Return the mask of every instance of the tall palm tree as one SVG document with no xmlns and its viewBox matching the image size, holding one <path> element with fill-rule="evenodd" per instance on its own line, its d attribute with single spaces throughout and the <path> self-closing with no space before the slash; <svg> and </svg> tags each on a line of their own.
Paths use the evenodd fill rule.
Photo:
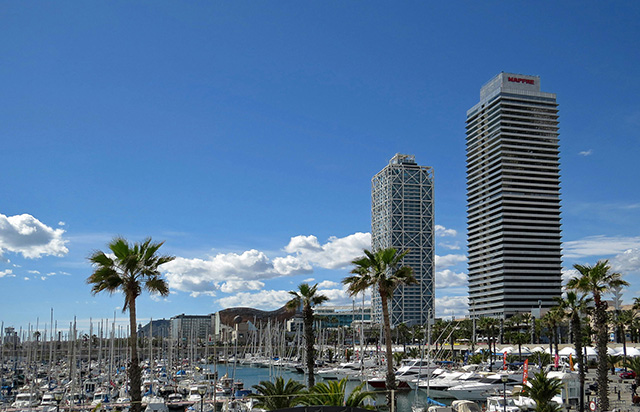
<svg viewBox="0 0 640 412">
<path fill-rule="evenodd" d="M 396 288 L 401 285 L 416 284 L 417 280 L 413 274 L 412 268 L 401 265 L 402 260 L 409 250 L 402 252 L 398 251 L 394 248 L 387 248 L 374 252 L 364 249 L 365 256 L 355 259 L 352 263 L 355 267 L 350 271 L 353 275 L 345 278 L 342 282 L 347 288 L 350 295 L 354 296 L 365 291 L 370 287 L 374 287 L 380 298 L 382 309 L 387 364 L 386 385 L 389 392 L 387 398 L 390 405 L 394 402 L 390 395 L 396 387 L 393 366 L 392 337 L 388 306 L 388 300 L 392 298 Z"/>
<path fill-rule="evenodd" d="M 158 255 L 158 250 L 165 242 L 152 242 L 151 238 L 147 238 L 143 242 L 131 244 L 122 237 L 116 237 L 107 245 L 111 253 L 107 254 L 101 251 L 94 251 L 88 258 L 94 269 L 94 273 L 87 278 L 87 283 L 92 285 L 91 291 L 94 295 L 105 290 L 111 294 L 117 291 L 121 291 L 125 297 L 123 312 L 129 311 L 131 359 L 128 372 L 130 381 L 131 412 L 139 412 L 141 408 L 141 374 L 137 349 L 137 334 L 136 299 L 144 289 L 151 293 L 156 293 L 166 297 L 169 293 L 168 285 L 159 272 L 160 266 L 175 259 L 175 257 Z"/>
<path fill-rule="evenodd" d="M 249 396 L 256 399 L 257 403 L 253 406 L 270 411 L 294 407 L 302 403 L 302 400 L 306 394 L 304 390 L 304 385 L 290 378 L 285 384 L 284 377 L 276 377 L 275 383 L 268 381 L 262 381 L 257 385 L 251 386 L 256 390 L 256 394 L 250 394 Z"/>
<path fill-rule="evenodd" d="M 598 360 L 597 372 L 598 394 L 601 410 L 609 410 L 608 388 L 607 365 L 607 345 L 608 339 L 607 316 L 606 311 L 607 307 L 607 303 L 602 299 L 602 295 L 611 291 L 612 289 L 629 285 L 628 282 L 624 281 L 620 273 L 612 272 L 607 260 L 600 260 L 594 266 L 575 264 L 574 268 L 579 272 L 580 276 L 570 279 L 567 285 L 568 289 L 590 294 L 595 304 L 594 325 L 596 333 L 596 348 Z"/>
<path fill-rule="evenodd" d="M 534 374 L 534 377 L 529 380 L 530 386 L 525 385 L 523 388 L 523 394 L 534 400 L 536 404 L 535 411 L 538 412 L 559 412 L 561 409 L 559 405 L 552 400 L 553 397 L 561 393 L 561 389 L 563 384 L 561 380 L 556 378 L 548 378 L 545 372 L 542 371 Z"/>
<path fill-rule="evenodd" d="M 582 317 L 587 313 L 588 307 L 592 299 L 583 294 L 579 295 L 574 291 L 568 291 L 565 298 L 556 298 L 560 309 L 565 312 L 570 321 L 571 328 L 573 333 L 573 339 L 578 365 L 580 388 L 579 410 L 583 412 L 584 408 L 585 373 L 584 362 L 585 362 L 582 343 L 583 339 L 582 332 Z"/>
<path fill-rule="evenodd" d="M 485 333 L 488 341 L 489 357 L 489 369 L 492 370 L 493 366 L 493 359 L 496 352 L 496 338 L 499 332 L 498 325 L 499 327 L 499 320 L 494 318 L 488 317 L 484 317 L 480 319 L 478 327 Z"/>
<path fill-rule="evenodd" d="M 302 306 L 302 313 L 303 319 L 306 350 L 306 362 L 308 377 L 308 388 L 314 387 L 315 382 L 314 372 L 315 356 L 315 348 L 314 350 L 315 337 L 313 325 L 314 319 L 314 307 L 323 303 L 329 300 L 328 296 L 317 293 L 318 284 L 311 286 L 307 283 L 301 283 L 298 287 L 298 291 L 292 291 L 288 292 L 294 297 L 285 305 L 289 309 L 296 310 Z"/>
<path fill-rule="evenodd" d="M 616 317 L 614 321 L 620 331 L 619 335 L 622 341 L 623 347 L 623 362 L 627 363 L 626 362 L 627 356 L 626 333 L 627 329 L 631 327 L 636 316 L 636 311 L 632 309 L 630 310 L 624 310 L 619 312 Z"/>
<path fill-rule="evenodd" d="M 564 317 L 564 313 L 560 309 L 558 306 L 553 306 L 542 318 L 543 322 L 546 326 L 550 333 L 550 342 L 549 340 L 550 348 L 550 353 L 554 359 L 554 345 L 555 347 L 555 353 L 557 356 L 559 349 L 559 345 L 558 326 L 561 324 Z"/>
</svg>

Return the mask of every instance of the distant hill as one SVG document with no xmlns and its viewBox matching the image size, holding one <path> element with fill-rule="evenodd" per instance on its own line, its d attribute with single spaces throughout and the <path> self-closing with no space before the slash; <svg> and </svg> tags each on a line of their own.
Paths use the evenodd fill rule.
<svg viewBox="0 0 640 412">
<path fill-rule="evenodd" d="M 170 320 L 166 319 L 160 319 L 158 320 L 153 320 L 153 337 L 159 337 L 166 338 L 169 336 L 170 324 Z M 144 337 L 148 337 L 151 331 L 151 321 L 142 327 L 139 327 L 138 332 L 139 336 Z"/>
<path fill-rule="evenodd" d="M 291 318 L 295 315 L 295 311 L 288 311 L 285 306 L 273 311 L 264 311 L 252 308 L 244 307 L 240 307 L 224 309 L 219 312 L 221 323 L 230 326 L 234 324 L 234 319 L 239 315 L 242 323 L 249 321 L 255 324 L 265 323 L 269 320 L 279 322 L 283 322 Z"/>
</svg>

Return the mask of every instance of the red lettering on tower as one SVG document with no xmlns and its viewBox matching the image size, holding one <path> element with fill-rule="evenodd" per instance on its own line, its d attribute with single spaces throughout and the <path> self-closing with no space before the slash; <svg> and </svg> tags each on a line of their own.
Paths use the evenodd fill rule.
<svg viewBox="0 0 640 412">
<path fill-rule="evenodd" d="M 535 83 L 536 82 L 532 79 L 528 79 L 513 77 L 508 77 L 508 81 L 511 82 L 522 83 L 534 85 Z"/>
</svg>

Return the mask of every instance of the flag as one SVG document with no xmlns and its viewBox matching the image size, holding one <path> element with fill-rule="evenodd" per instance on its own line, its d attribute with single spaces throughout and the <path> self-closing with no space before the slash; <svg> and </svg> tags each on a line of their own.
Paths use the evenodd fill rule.
<svg viewBox="0 0 640 412">
<path fill-rule="evenodd" d="M 522 382 L 525 386 L 527 384 L 528 376 L 528 359 L 525 359 L 523 367 L 523 377 Z"/>
<path fill-rule="evenodd" d="M 573 360 L 571 354 L 569 356 L 570 370 L 573 371 L 574 371 L 574 365 Z"/>
<path fill-rule="evenodd" d="M 555 368 L 558 368 L 559 366 L 559 356 L 556 352 L 555 356 L 555 360 L 554 364 Z"/>
<path fill-rule="evenodd" d="M 507 370 L 507 352 L 504 352 L 503 355 L 503 369 L 506 370 Z"/>
</svg>

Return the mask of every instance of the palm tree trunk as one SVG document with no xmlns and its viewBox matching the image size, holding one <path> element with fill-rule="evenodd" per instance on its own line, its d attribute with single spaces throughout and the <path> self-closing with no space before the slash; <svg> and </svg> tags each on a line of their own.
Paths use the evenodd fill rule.
<svg viewBox="0 0 640 412">
<path fill-rule="evenodd" d="M 579 411 L 584 411 L 584 402 L 585 380 L 585 374 L 583 350 L 582 345 L 582 331 L 581 322 L 578 314 L 574 314 L 572 317 L 574 343 L 578 365 L 579 379 L 580 389 L 579 407 Z"/>
<path fill-rule="evenodd" d="M 141 406 L 142 397 L 141 392 L 141 375 L 137 347 L 137 330 L 136 307 L 135 296 L 128 296 L 127 298 L 129 301 L 128 307 L 129 311 L 130 335 L 131 361 L 129 367 L 130 392 L 131 404 L 130 412 L 141 412 Z"/>
<path fill-rule="evenodd" d="M 380 292 L 384 328 L 387 364 L 386 383 L 388 405 L 393 405 L 394 400 L 392 394 L 396 389 L 395 382 L 395 376 L 393 366 L 393 355 L 391 337 L 391 329 L 388 308 L 387 296 Z"/>
<path fill-rule="evenodd" d="M 306 363 L 308 375 L 308 388 L 310 389 L 315 385 L 314 366 L 315 361 L 314 342 L 313 319 L 313 313 L 310 308 L 304 307 L 303 311 L 304 329 L 306 348 Z"/>
<path fill-rule="evenodd" d="M 597 373 L 598 391 L 598 395 L 600 403 L 600 410 L 607 411 L 609 410 L 608 388 L 608 371 L 607 336 L 607 325 L 606 302 L 602 302 L 599 296 L 594 296 L 594 300 L 596 305 L 595 313 L 596 319 L 596 348 L 598 359 Z"/>
</svg>

